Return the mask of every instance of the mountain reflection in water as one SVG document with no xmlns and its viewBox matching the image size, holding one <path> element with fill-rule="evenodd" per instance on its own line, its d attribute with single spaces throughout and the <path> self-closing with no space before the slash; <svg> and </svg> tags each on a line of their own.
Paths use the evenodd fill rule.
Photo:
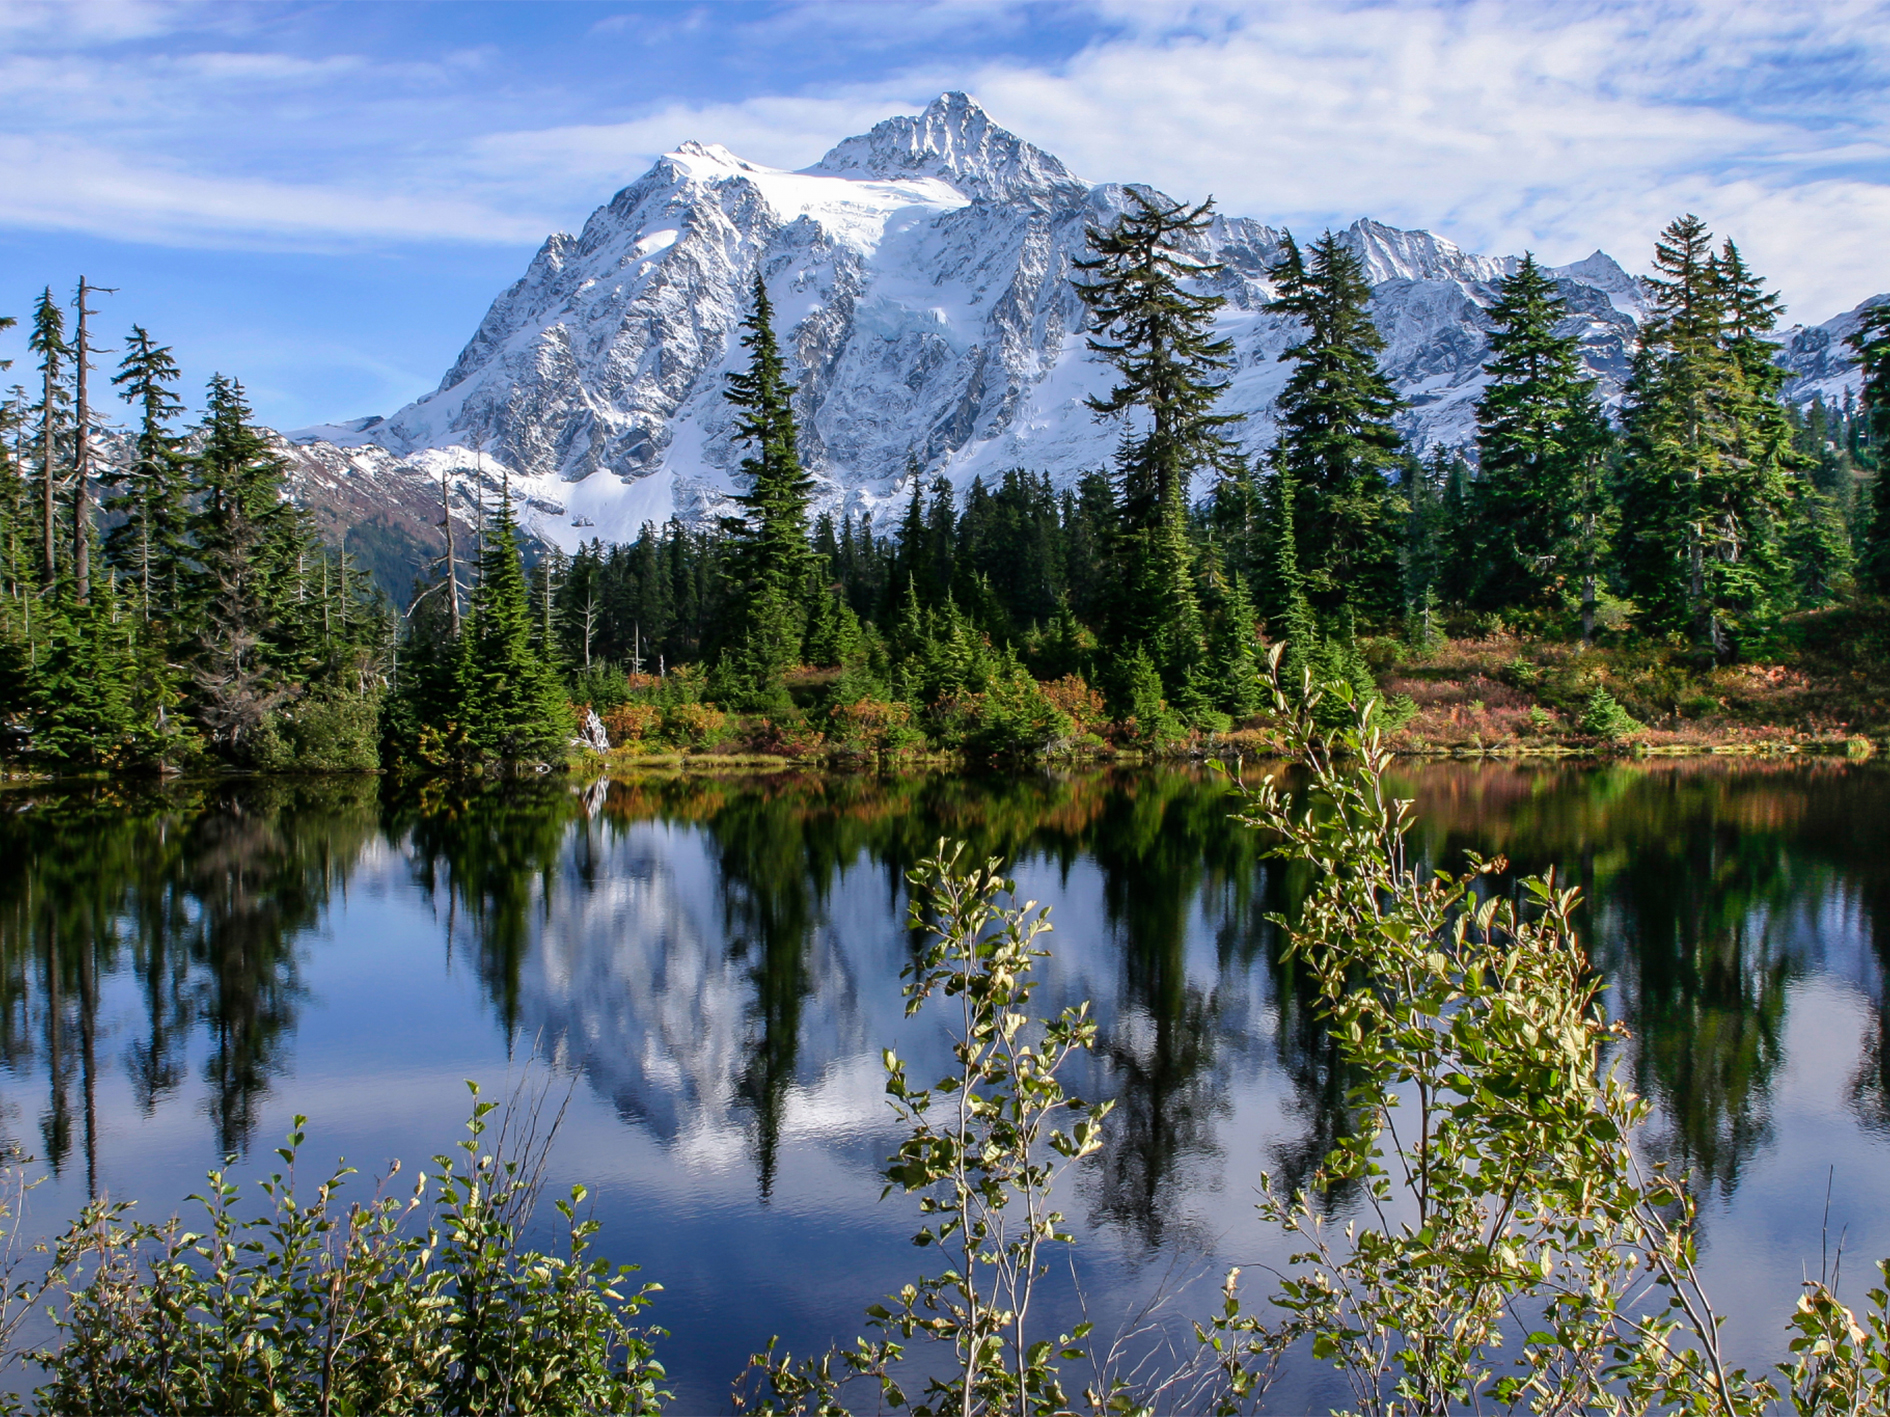
<svg viewBox="0 0 1890 1417">
<path fill-rule="evenodd" d="M 1101 1041 L 1074 1086 L 1116 1100 L 1105 1147 L 1065 1201 L 1085 1239 L 1078 1273 L 1094 1304 L 1119 1312 L 1160 1276 L 1276 1254 L 1250 1216 L 1259 1171 L 1302 1182 L 1344 1128 L 1346 1077 L 1269 918 L 1293 913 L 1307 878 L 1230 820 L 1227 786 L 1203 771 L 1141 769 L 999 776 L 658 776 L 606 783 L 398 784 L 336 779 L 11 791 L 0 830 L 0 1057 L 7 1071 L 0 1125 L 50 1173 L 32 1218 L 44 1230 L 89 1192 L 174 1204 L 222 1152 L 266 1154 L 294 1111 L 310 1112 L 316 1152 L 421 1160 L 452 1140 L 461 1104 L 443 1078 L 478 1075 L 491 1086 L 531 1055 L 580 1082 L 557 1164 L 597 1182 L 605 1248 L 664 1283 L 669 1362 L 688 1411 L 719 1402 L 743 1356 L 778 1331 L 802 1347 L 858 1330 L 858 1310 L 912 1263 L 907 1210 L 879 1196 L 873 1169 L 893 1144 L 878 1051 L 895 1044 L 922 1074 L 945 1066 L 948 1042 L 935 1018 L 905 1019 L 898 980 L 916 945 L 905 928 L 903 874 L 944 835 L 1013 864 L 1023 892 L 1055 906 L 1039 1011 L 1093 1000 Z M 1734 1339 L 1765 1349 L 1794 1295 L 1787 1275 L 1815 1244 L 1827 1180 L 1865 1258 L 1890 1250 L 1890 1074 L 1883 981 L 1890 944 L 1890 773 L 1866 764 L 1740 765 L 1704 760 L 1654 766 L 1515 768 L 1444 762 L 1402 771 L 1395 787 L 1419 801 L 1414 843 L 1423 862 L 1453 867 L 1473 848 L 1582 886 L 1584 938 L 1634 1036 L 1622 1063 L 1658 1108 L 1651 1145 L 1699 1178 L 1710 1261 L 1746 1276 L 1732 1297 Z"/>
</svg>

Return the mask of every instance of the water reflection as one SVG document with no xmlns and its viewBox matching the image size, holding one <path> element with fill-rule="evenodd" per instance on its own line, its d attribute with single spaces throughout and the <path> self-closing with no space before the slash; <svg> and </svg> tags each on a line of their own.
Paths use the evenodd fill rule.
<svg viewBox="0 0 1890 1417">
<path fill-rule="evenodd" d="M 1770 1135 L 1770 1093 L 1779 1069 L 1786 1002 L 1793 983 L 1813 973 L 1833 975 L 1872 1001 L 1883 1036 L 1883 976 L 1890 959 L 1890 871 L 1877 844 L 1890 817 L 1890 774 L 1838 763 L 1738 766 L 1693 759 L 1663 766 L 1518 770 L 1439 765 L 1416 779 L 1427 851 L 1442 861 L 1470 846 L 1506 852 L 1526 871 L 1557 865 L 1584 890 L 1583 935 L 1614 986 L 1614 1004 L 1639 1036 L 1632 1058 L 1636 1086 L 1659 1104 L 1666 1151 L 1727 1194 Z M 1881 1111 L 1881 1063 L 1867 1058 L 1860 1068 L 1857 1107 Z"/>
<path fill-rule="evenodd" d="M 38 1071 L 47 1090 L 37 1150 L 57 1173 L 70 1165 L 77 1145 L 92 1190 L 98 1166 L 96 1107 L 100 979 L 122 973 L 137 979 L 145 1014 L 143 1034 L 128 1044 L 122 1061 L 140 1110 L 152 1112 L 179 1094 L 186 1080 L 185 1041 L 199 1027 L 209 1036 L 203 1104 L 219 1151 L 245 1151 L 254 1129 L 257 1101 L 281 1063 L 300 1000 L 295 941 L 318 923 L 333 891 L 342 885 L 377 832 L 375 789 L 371 781 L 337 780 L 175 791 L 104 787 L 11 799 L 0 866 L 0 944 L 3 948 L 0 1054 L 14 1073 Z"/>
<path fill-rule="evenodd" d="M 1306 882 L 1228 818 L 1227 786 L 1204 772 L 1121 770 L 1073 774 L 701 777 L 400 787 L 366 780 L 12 792 L 0 836 L 0 1061 L 36 1099 L 20 1106 L 21 1144 L 97 1184 L 99 1076 L 119 1069 L 141 1115 L 200 1106 L 217 1151 L 249 1147 L 263 1100 L 291 1058 L 316 932 L 352 879 L 387 879 L 434 913 L 448 974 L 469 974 L 505 1048 L 549 1057 L 697 1174 L 736 1171 L 763 1203 L 780 1204 L 784 1154 L 803 1140 L 865 1174 L 886 1148 L 877 1049 L 897 1038 L 925 1068 L 943 1060 L 943 1038 L 908 1034 L 897 986 L 914 944 L 903 928 L 903 873 L 944 835 L 1015 863 L 1028 891 L 1054 901 L 1061 926 L 1040 1004 L 1093 999 L 1103 1041 L 1079 1087 L 1118 1102 L 1107 1145 L 1083 1182 L 1087 1217 L 1132 1252 L 1211 1242 L 1197 1197 L 1226 1178 L 1244 1187 L 1261 1168 L 1301 1185 L 1346 1126 L 1346 1077 L 1268 918 L 1293 911 Z M 1877 844 L 1890 817 L 1890 774 L 1867 765 L 1730 766 L 1714 763 L 1526 769 L 1439 763 L 1407 774 L 1424 858 L 1454 866 L 1467 848 L 1507 853 L 1523 871 L 1558 864 L 1587 894 L 1581 925 L 1636 1038 L 1628 1066 L 1659 1109 L 1659 1146 L 1727 1196 L 1769 1147 L 1794 987 L 1817 974 L 1866 1004 L 1869 1023 L 1841 1105 L 1864 1132 L 1890 1133 L 1884 973 L 1890 949 L 1890 871 Z M 101 991 L 108 980 L 136 1001 L 137 1027 L 101 1031 Z M 359 996 L 330 991 L 321 1007 L 346 1012 Z M 1264 1094 L 1266 1119 L 1242 1120 Z"/>
</svg>

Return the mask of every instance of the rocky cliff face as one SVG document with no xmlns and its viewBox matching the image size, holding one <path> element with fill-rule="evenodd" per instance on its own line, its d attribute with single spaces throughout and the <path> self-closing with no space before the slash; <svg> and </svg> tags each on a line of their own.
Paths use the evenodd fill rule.
<svg viewBox="0 0 1890 1417">
<path fill-rule="evenodd" d="M 710 514 L 736 487 L 724 374 L 741 361 L 736 336 L 757 271 L 767 283 L 795 370 L 804 455 L 828 505 L 870 509 L 901 496 L 912 466 L 962 485 L 1014 466 L 1047 471 L 1061 483 L 1108 463 L 1119 429 L 1094 420 L 1083 400 L 1107 388 L 1111 372 L 1084 349 L 1084 311 L 1069 281 L 1090 227 L 1109 224 L 1128 202 L 1123 187 L 1085 184 L 1054 157 L 996 125 L 969 96 L 947 93 L 916 117 L 892 117 L 800 173 L 756 166 L 718 146 L 686 143 L 596 211 L 579 234 L 550 236 L 519 281 L 497 298 L 438 390 L 389 416 L 295 433 L 311 478 L 423 507 L 442 476 L 466 504 L 477 481 L 509 480 L 526 528 L 550 543 L 629 539 L 643 522 Z M 1440 237 L 1360 220 L 1343 232 L 1374 283 L 1373 312 L 1388 343 L 1381 362 L 1410 405 L 1406 431 L 1419 447 L 1471 438 L 1494 282 L 1516 259 L 1468 254 Z M 1247 218 L 1220 217 L 1193 253 L 1225 264 L 1214 288 L 1228 298 L 1221 325 L 1239 354 L 1224 407 L 1245 415 L 1239 441 L 1256 453 L 1273 439 L 1271 406 L 1288 372 L 1278 359 L 1294 331 L 1264 310 L 1283 231 Z M 1589 365 L 1611 398 L 1619 392 L 1643 308 L 1639 284 L 1605 253 L 1555 270 Z M 1781 357 L 1794 371 L 1793 396 L 1836 395 L 1854 379 L 1840 342 L 1855 314 L 1786 335 Z"/>
</svg>

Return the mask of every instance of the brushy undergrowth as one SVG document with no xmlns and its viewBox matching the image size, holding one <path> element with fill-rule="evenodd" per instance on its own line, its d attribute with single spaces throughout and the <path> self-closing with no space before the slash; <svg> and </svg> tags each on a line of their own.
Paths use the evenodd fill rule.
<svg viewBox="0 0 1890 1417">
<path fill-rule="evenodd" d="M 631 1286 L 632 1266 L 614 1267 L 591 1252 L 598 1222 L 581 1214 L 586 1194 L 580 1186 L 556 1202 L 565 1244 L 557 1255 L 528 1249 L 523 1236 L 541 1192 L 550 1131 L 539 1132 L 537 1106 L 507 1111 L 495 1128 L 475 1085 L 466 1138 L 405 1186 L 396 1163 L 368 1197 L 346 1199 L 352 1168 L 340 1165 L 309 1191 L 296 1183 L 303 1118 L 277 1153 L 285 1167 L 260 1183 L 264 1207 L 246 1211 L 240 1188 L 221 1171 L 212 1172 L 193 1219 L 141 1220 L 129 1202 L 94 1202 L 52 1245 L 52 1265 L 38 1293 L 50 1301 L 60 1341 L 30 1356 L 49 1376 L 35 1394 L 38 1410 L 55 1414 L 303 1413 L 353 1415 L 653 1413 L 665 1396 L 653 1345 L 658 1332 L 633 1323 L 658 1285 Z"/>
</svg>

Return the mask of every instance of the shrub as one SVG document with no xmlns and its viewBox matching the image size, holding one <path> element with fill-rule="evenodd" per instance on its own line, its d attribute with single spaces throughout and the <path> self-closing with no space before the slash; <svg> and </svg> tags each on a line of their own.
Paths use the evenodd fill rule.
<svg viewBox="0 0 1890 1417">
<path fill-rule="evenodd" d="M 301 1116 L 279 1154 L 287 1167 L 260 1184 L 268 1202 L 259 1215 L 238 1215 L 239 1188 L 220 1171 L 210 1173 L 200 1232 L 175 1217 L 156 1225 L 134 1220 L 129 1203 L 94 1202 L 54 1245 L 54 1271 L 67 1298 L 55 1320 L 65 1342 L 38 1359 L 51 1378 L 35 1395 L 53 1413 L 295 1412 L 376 1414 L 654 1412 L 663 1396 L 649 1331 L 630 1326 L 656 1286 L 626 1290 L 630 1267 L 616 1269 L 589 1254 L 597 1222 L 578 1218 L 582 1187 L 558 1202 L 567 1244 L 563 1256 L 524 1250 L 521 1241 L 538 1196 L 547 1137 L 535 1143 L 535 1107 L 520 1119 L 509 1114 L 490 1140 L 488 1117 L 497 1104 L 478 1101 L 476 1086 L 467 1138 L 402 1195 L 393 1191 L 398 1164 L 369 1198 L 344 1207 L 338 1196 L 353 1169 L 341 1166 L 308 1197 L 298 1196 L 294 1171 L 304 1138 Z"/>
<path fill-rule="evenodd" d="M 628 700 L 631 694 L 630 681 L 623 671 L 599 662 L 588 669 L 575 671 L 569 677 L 571 696 L 575 702 L 590 704 L 601 715 L 605 715 Z"/>
<path fill-rule="evenodd" d="M 1780 1388 L 1726 1364 L 1719 1327 L 1696 1272 L 1693 1209 L 1682 1179 L 1641 1165 L 1632 1142 L 1650 1108 L 1615 1076 L 1605 1053 L 1625 1031 L 1605 1020 L 1600 980 L 1574 937 L 1577 893 L 1541 876 L 1512 891 L 1497 884 L 1506 861 L 1476 858 L 1457 876 L 1406 865 L 1410 802 L 1390 800 L 1383 780 L 1391 760 L 1366 704 L 1342 733 L 1321 734 L 1312 702 L 1293 713 L 1276 689 L 1278 708 L 1311 787 L 1298 806 L 1271 779 L 1244 794 L 1242 819 L 1275 835 L 1275 854 L 1313 868 L 1313 885 L 1289 931 L 1288 957 L 1305 968 L 1352 1084 L 1353 1122 L 1306 1189 L 1287 1196 L 1263 1176 L 1261 1215 L 1301 1241 L 1272 1300 L 1286 1318 L 1272 1327 L 1241 1312 L 1232 1274 L 1223 1311 L 1203 1328 L 1233 1396 L 1262 1390 L 1282 1352 L 1300 1340 L 1347 1375 L 1359 1412 L 1444 1413 L 1490 1407 L 1538 1412 L 1685 1412 L 1741 1417 L 1770 1409 Z M 1792 1358 L 1777 1369 L 1795 1412 L 1877 1411 L 1890 1391 L 1890 1337 L 1882 1289 L 1868 1295 L 1876 1310 L 1861 1324 L 1821 1279 L 1808 1284 L 1793 1321 Z M 1345 1191 L 1368 1199 L 1342 1231 L 1330 1222 L 1331 1198 Z"/>
<path fill-rule="evenodd" d="M 680 747 L 700 749 L 715 746 L 729 737 L 729 716 L 712 705 L 690 700 L 668 703 L 661 709 L 660 734 L 668 741 Z"/>
<path fill-rule="evenodd" d="M 627 700 L 602 714 L 602 720 L 611 744 L 617 747 L 634 746 L 656 732 L 663 713 L 655 704 Z"/>
<path fill-rule="evenodd" d="M 977 704 L 971 730 L 966 736 L 966 747 L 975 752 L 1004 757 L 1033 756 L 1072 734 L 1072 720 L 1051 702 L 1034 679 L 1021 668 L 1017 668 L 994 683 L 988 693 L 977 697 Z"/>
<path fill-rule="evenodd" d="M 633 690 L 647 689 L 658 703 L 667 706 L 689 703 L 701 703 L 707 690 L 707 672 L 701 664 L 684 664 L 671 669 L 665 675 L 652 679 L 650 675 L 634 676 L 629 680 Z"/>
<path fill-rule="evenodd" d="M 873 1328 L 892 1336 L 799 1362 L 770 1348 L 753 1359 L 741 1407 L 751 1400 L 764 1412 L 841 1414 L 840 1388 L 861 1377 L 879 1385 L 882 1407 L 907 1408 L 917 1417 L 952 1414 L 1061 1413 L 1074 1410 L 1059 1378 L 1059 1363 L 1084 1358 L 1088 1323 L 1054 1340 L 1030 1337 L 1027 1316 L 1051 1246 L 1073 1242 L 1051 1200 L 1060 1174 L 1097 1151 L 1111 1103 L 1091 1104 L 1066 1093 L 1057 1075 L 1095 1045 L 1097 1029 L 1086 1002 L 1066 1009 L 1053 1019 L 1032 1019 L 1033 965 L 1048 954 L 1035 941 L 1050 929 L 1047 908 L 1018 902 L 994 859 L 979 867 L 962 864 L 963 846 L 940 841 L 935 855 L 910 872 L 912 929 L 926 941 L 916 960 L 902 971 L 909 1017 L 944 996 L 955 1028 L 952 1071 L 929 1088 L 916 1085 L 891 1049 L 884 1054 L 887 1097 L 908 1135 L 884 1170 L 888 1189 L 918 1196 L 923 1223 L 913 1243 L 941 1257 L 941 1271 L 908 1284 L 887 1304 L 867 1309 Z M 924 1394 L 912 1402 L 899 1381 L 904 1341 L 918 1337 L 947 1350 L 928 1368 Z"/>
<path fill-rule="evenodd" d="M 764 717 L 752 726 L 745 735 L 744 748 L 749 752 L 790 757 L 804 757 L 816 754 L 825 740 L 825 734 L 809 726 L 806 722 L 790 719 L 782 721 Z"/>
<path fill-rule="evenodd" d="M 923 735 L 911 726 L 912 708 L 907 702 L 866 697 L 850 703 L 833 705 L 829 710 L 830 737 L 840 745 L 873 752 L 894 752 L 923 744 Z"/>
<path fill-rule="evenodd" d="M 1044 699 L 1071 721 L 1073 731 L 1078 737 L 1092 733 L 1109 721 L 1108 709 L 1101 695 L 1077 674 L 1071 673 L 1055 680 L 1041 683 L 1039 687 Z"/>
<path fill-rule="evenodd" d="M 1588 696 L 1578 723 L 1581 732 L 1607 740 L 1615 740 L 1640 729 L 1642 725 L 1630 716 L 1627 712 L 1604 687 L 1597 685 Z"/>
<path fill-rule="evenodd" d="M 252 737 L 248 753 L 254 766 L 264 772 L 318 772 L 373 771 L 380 766 L 379 737 L 380 693 L 360 694 L 337 686 L 321 686 L 267 716 Z"/>
</svg>

